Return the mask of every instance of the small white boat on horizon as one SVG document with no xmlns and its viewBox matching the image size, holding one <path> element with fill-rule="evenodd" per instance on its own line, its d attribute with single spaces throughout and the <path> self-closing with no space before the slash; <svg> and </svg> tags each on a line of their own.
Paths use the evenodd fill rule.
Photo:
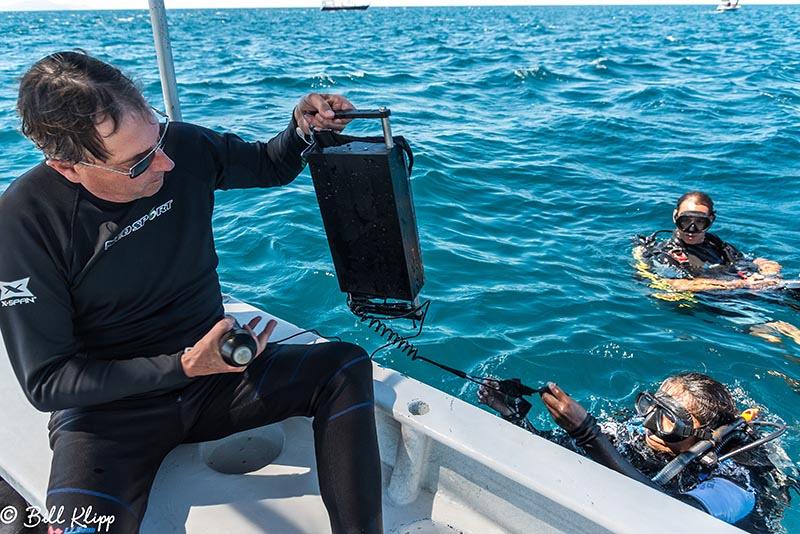
<svg viewBox="0 0 800 534">
<path fill-rule="evenodd" d="M 353 0 L 323 0 L 321 8 L 322 11 L 332 11 L 355 10 L 366 10 L 370 5 L 366 3 L 355 4 Z"/>
<path fill-rule="evenodd" d="M 716 11 L 719 12 L 733 11 L 737 10 L 741 7 L 739 4 L 739 0 L 735 0 L 731 1 L 730 0 L 726 0 L 721 2 L 717 5 Z"/>
</svg>

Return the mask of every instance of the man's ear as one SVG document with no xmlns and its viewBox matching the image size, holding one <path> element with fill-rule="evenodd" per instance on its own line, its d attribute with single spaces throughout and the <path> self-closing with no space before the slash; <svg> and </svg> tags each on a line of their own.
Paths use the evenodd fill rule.
<svg viewBox="0 0 800 534">
<path fill-rule="evenodd" d="M 47 159 L 46 164 L 64 176 L 68 181 L 75 183 L 81 183 L 81 179 L 75 169 L 75 163 L 61 160 Z"/>
<path fill-rule="evenodd" d="M 673 212 L 673 222 L 676 223 L 677 219 L 678 212 L 676 208 Z"/>
</svg>

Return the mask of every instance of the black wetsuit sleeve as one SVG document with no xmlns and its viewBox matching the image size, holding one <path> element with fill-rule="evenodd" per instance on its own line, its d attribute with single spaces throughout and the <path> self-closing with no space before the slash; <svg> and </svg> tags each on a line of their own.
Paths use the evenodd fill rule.
<svg viewBox="0 0 800 534">
<path fill-rule="evenodd" d="M 587 416 L 578 428 L 568 433 L 591 459 L 609 468 L 655 489 L 661 488 L 641 473 L 628 461 L 621 455 L 602 432 L 596 420 L 590 413 Z"/>
<path fill-rule="evenodd" d="M 216 189 L 227 189 L 261 187 L 272 187 L 288 184 L 302 171 L 306 164 L 301 152 L 309 145 L 296 133 L 297 125 L 293 117 L 288 126 L 281 132 L 266 143 L 260 142 L 250 143 L 233 134 L 219 134 L 212 131 L 203 129 L 204 151 L 212 155 Z"/>
<path fill-rule="evenodd" d="M 51 255 L 56 253 L 41 234 L 43 226 L 36 226 L 29 219 L 39 214 L 25 214 L 0 203 L 0 230 L 6 250 L 14 253 L 0 254 L 0 272 L 5 297 L 16 291 L 29 296 L 17 298 L 3 298 L 0 302 L 0 327 L 12 367 L 28 399 L 40 411 L 51 411 L 71 407 L 99 404 L 156 390 L 171 389 L 190 380 L 183 371 L 177 353 L 121 360 L 89 359 L 77 342 L 73 330 L 73 306 L 65 274 Z"/>
<path fill-rule="evenodd" d="M 588 457 L 600 464 L 652 488 L 663 492 L 664 488 L 657 484 L 637 470 L 629 461 L 625 459 L 602 432 L 596 420 L 590 413 L 577 429 L 568 434 L 576 440 L 576 444 L 583 448 Z M 699 500 L 688 494 L 681 493 L 671 496 L 693 507 L 706 512 L 708 511 Z"/>
</svg>

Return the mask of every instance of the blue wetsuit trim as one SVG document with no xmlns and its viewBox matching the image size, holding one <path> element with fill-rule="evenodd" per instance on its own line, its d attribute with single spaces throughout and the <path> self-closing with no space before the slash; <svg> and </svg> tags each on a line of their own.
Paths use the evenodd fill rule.
<svg viewBox="0 0 800 534">
<path fill-rule="evenodd" d="M 253 398 L 257 400 L 260 396 L 260 393 L 267 375 L 270 369 L 282 351 L 284 350 L 285 346 L 281 346 L 278 350 L 270 359 L 269 363 L 264 370 L 260 379 L 257 386 L 256 391 Z"/>
<path fill-rule="evenodd" d="M 347 368 L 354 364 L 364 360 L 369 359 L 369 356 L 365 355 L 354 359 L 348 362 L 341 367 L 331 378 L 326 384 L 326 386 L 330 384 L 340 374 Z"/>
<path fill-rule="evenodd" d="M 139 520 L 138 514 L 134 511 L 130 505 L 113 496 L 104 493 L 76 488 L 60 488 L 51 490 L 47 492 L 47 496 L 60 493 L 79 493 L 98 497 L 106 499 L 121 505 L 132 514 L 137 521 Z"/>
<path fill-rule="evenodd" d="M 333 415 L 328 418 L 328 421 L 330 421 L 357 409 L 364 407 L 370 406 L 374 406 L 374 402 L 363 402 L 352 406 Z"/>
<path fill-rule="evenodd" d="M 293 383 L 301 366 L 306 359 L 310 352 L 316 345 L 310 345 L 301 358 L 296 366 L 294 371 L 289 381 L 289 385 Z"/>
</svg>

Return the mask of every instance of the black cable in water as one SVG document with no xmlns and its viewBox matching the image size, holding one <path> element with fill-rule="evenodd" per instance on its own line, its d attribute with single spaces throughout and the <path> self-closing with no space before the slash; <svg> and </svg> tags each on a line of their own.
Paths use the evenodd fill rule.
<svg viewBox="0 0 800 534">
<path fill-rule="evenodd" d="M 394 346 L 413 360 L 422 360 L 456 376 L 494 390 L 508 397 L 517 398 L 547 391 L 547 387 L 533 388 L 521 383 L 519 379 L 512 379 L 498 380 L 494 378 L 470 375 L 465 372 L 420 355 L 417 347 L 408 340 L 420 336 L 430 304 L 430 300 L 417 307 L 409 307 L 404 304 L 389 303 L 389 316 L 378 317 L 367 312 L 365 308 L 386 310 L 387 303 L 369 303 L 365 306 L 356 301 L 349 300 L 348 304 L 355 315 L 363 322 L 369 322 L 368 327 L 376 332 L 382 337 L 387 338 L 388 342 L 377 349 L 370 355 L 371 359 L 378 351 Z M 415 323 L 420 321 L 416 333 L 410 336 L 403 336 L 384 322 L 394 319 L 410 318 Z M 489 385 L 486 381 L 494 381 L 498 383 L 497 387 Z"/>
</svg>

